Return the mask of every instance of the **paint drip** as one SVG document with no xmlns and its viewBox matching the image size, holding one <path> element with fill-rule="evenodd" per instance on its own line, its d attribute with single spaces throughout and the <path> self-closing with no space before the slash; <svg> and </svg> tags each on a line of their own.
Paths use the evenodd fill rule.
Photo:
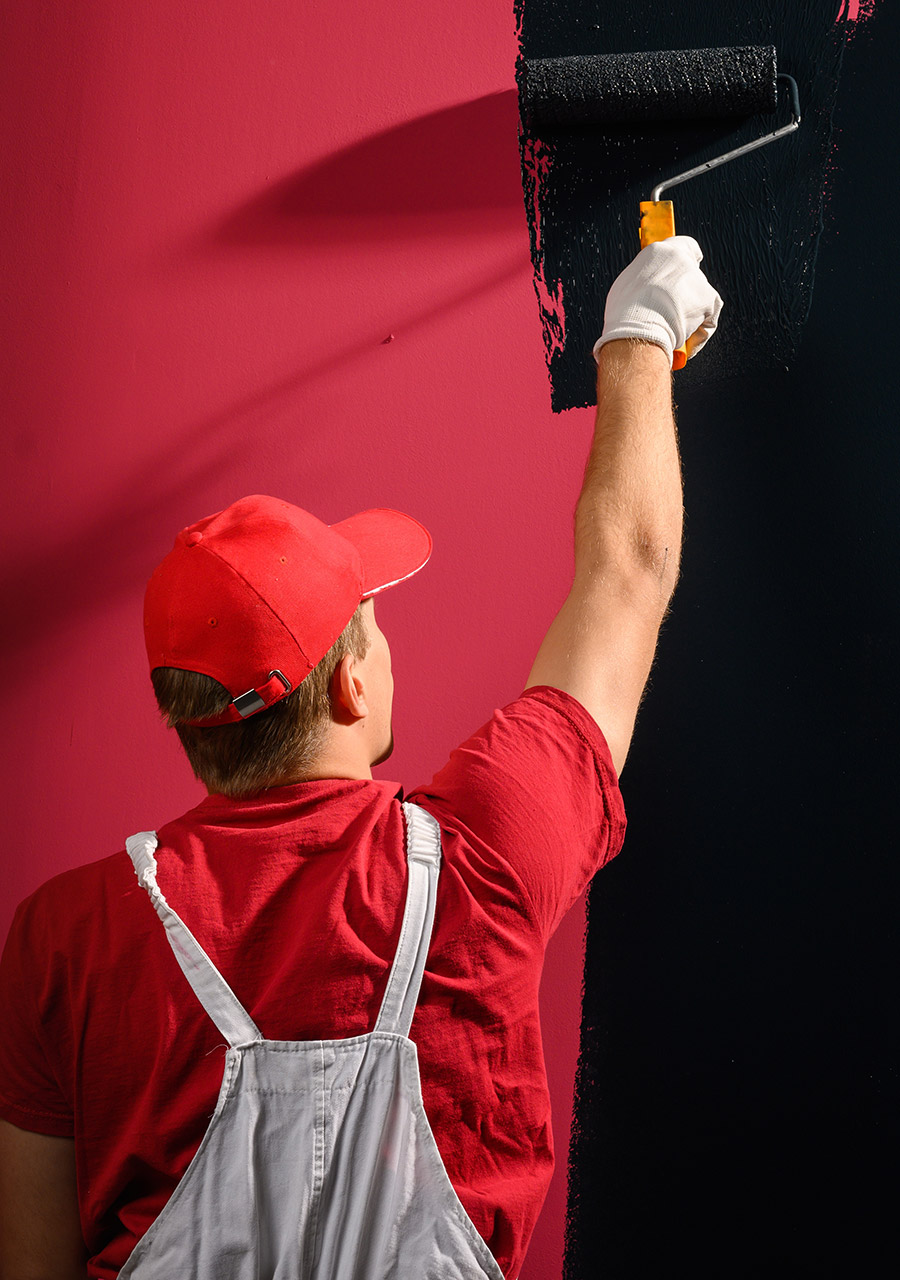
<svg viewBox="0 0 900 1280">
<path fill-rule="evenodd" d="M 653 0 L 630 0 L 626 7 L 604 6 L 600 22 L 595 0 L 522 0 L 516 7 L 520 49 L 518 72 L 523 120 L 520 150 L 535 283 L 550 375 L 552 408 L 556 412 L 595 403 L 595 369 L 590 350 L 601 329 L 607 287 L 638 250 L 638 205 L 658 182 L 750 141 L 791 119 L 785 94 L 775 110 L 742 117 L 551 125 L 532 123 L 523 90 L 525 61 L 629 53 L 651 41 L 658 51 L 685 44 L 685 31 L 703 49 L 775 45 L 779 71 L 792 74 L 799 84 L 803 120 L 798 132 L 665 193 L 674 200 L 677 232 L 696 237 L 704 251 L 704 271 L 726 301 L 717 333 L 699 358 L 677 375 L 679 388 L 753 370 L 790 366 L 811 304 L 817 247 L 823 227 L 823 195 L 832 142 L 832 120 L 846 35 L 867 5 L 846 3 L 835 19 L 835 0 L 798 0 L 789 4 L 767 0 L 748 13 L 746 4 L 725 0 L 716 6 L 660 4 Z"/>
</svg>

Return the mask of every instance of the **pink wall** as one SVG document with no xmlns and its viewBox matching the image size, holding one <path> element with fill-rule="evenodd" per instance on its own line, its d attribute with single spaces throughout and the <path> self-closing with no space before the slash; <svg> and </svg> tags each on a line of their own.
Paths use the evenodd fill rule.
<svg viewBox="0 0 900 1280">
<path fill-rule="evenodd" d="M 125 835 L 177 815 L 202 795 L 155 713 L 141 645 L 143 583 L 179 528 L 249 492 L 274 492 L 334 521 L 366 506 L 391 505 L 410 511 L 431 527 L 437 548 L 427 572 L 383 599 L 378 616 L 393 645 L 397 681 L 395 758 L 380 772 L 409 786 L 431 776 L 456 741 L 521 690 L 539 639 L 568 587 L 571 514 L 589 438 L 590 414 L 551 415 L 519 178 L 513 72 L 516 47 L 511 0 L 460 0 L 444 9 L 403 0 L 387 5 L 183 0 L 60 2 L 6 7 L 3 243 L 12 261 L 2 351 L 6 363 L 7 496 L 3 505 L 7 657 L 3 754 L 6 817 L 2 930 L 15 902 L 50 874 L 122 848 Z M 565 1198 L 565 1164 L 577 1046 L 583 906 L 576 908 L 553 942 L 543 988 L 559 1169 L 522 1277 L 560 1275 Z"/>
</svg>

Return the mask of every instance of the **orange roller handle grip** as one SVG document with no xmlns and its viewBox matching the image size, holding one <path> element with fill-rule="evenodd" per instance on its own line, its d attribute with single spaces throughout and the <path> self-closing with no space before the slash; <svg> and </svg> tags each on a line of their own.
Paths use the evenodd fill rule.
<svg viewBox="0 0 900 1280">
<path fill-rule="evenodd" d="M 641 249 L 652 243 L 675 236 L 673 201 L 663 200 L 661 201 L 640 201 L 640 243 Z M 677 370 L 683 368 L 687 360 L 687 352 L 685 347 L 680 347 L 674 351 L 672 369 Z"/>
</svg>

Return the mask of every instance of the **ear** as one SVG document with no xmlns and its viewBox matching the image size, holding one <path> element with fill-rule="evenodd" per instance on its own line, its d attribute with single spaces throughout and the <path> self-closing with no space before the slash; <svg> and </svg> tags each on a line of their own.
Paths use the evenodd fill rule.
<svg viewBox="0 0 900 1280">
<path fill-rule="evenodd" d="M 360 720 L 369 714 L 365 685 L 354 655 L 348 653 L 340 661 L 335 671 L 332 683 L 332 702 L 336 719 L 341 720 Z"/>
</svg>

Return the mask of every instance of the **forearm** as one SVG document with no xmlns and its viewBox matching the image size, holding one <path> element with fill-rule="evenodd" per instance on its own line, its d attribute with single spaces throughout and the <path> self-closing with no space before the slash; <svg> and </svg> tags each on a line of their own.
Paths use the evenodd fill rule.
<svg viewBox="0 0 900 1280">
<path fill-rule="evenodd" d="M 594 437 L 576 510 L 575 575 L 570 592 L 544 638 L 528 680 L 528 686 L 547 684 L 571 694 L 589 712 L 604 733 L 617 773 L 625 762 L 640 702 L 653 661 L 659 630 L 678 577 L 683 520 L 681 475 L 671 396 L 672 351 L 684 344 L 691 355 L 714 331 L 722 301 L 698 268 L 703 253 L 690 237 L 674 237 L 644 248 L 611 285 L 604 314 L 604 331 L 595 347 L 598 362 L 597 411 Z"/>
<path fill-rule="evenodd" d="M 621 575 L 625 582 L 636 581 L 663 616 L 678 577 L 683 521 L 683 501 L 679 455 L 672 406 L 670 365 L 666 353 L 655 344 L 635 341 L 613 341 L 602 347 L 598 354 L 597 407 L 594 437 L 576 510 L 575 578 L 584 587 L 591 581 Z"/>
</svg>

